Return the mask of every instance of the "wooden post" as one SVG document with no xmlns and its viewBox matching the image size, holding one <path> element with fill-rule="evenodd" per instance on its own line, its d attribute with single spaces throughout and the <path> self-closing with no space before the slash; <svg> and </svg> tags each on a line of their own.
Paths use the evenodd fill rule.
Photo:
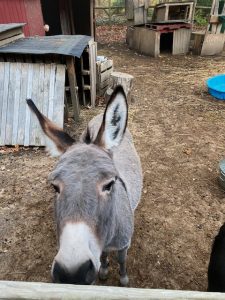
<svg viewBox="0 0 225 300">
<path fill-rule="evenodd" d="M 109 23 L 111 26 L 112 22 L 112 5 L 111 0 L 109 0 Z"/>
<path fill-rule="evenodd" d="M 165 14 L 165 21 L 168 21 L 169 17 L 169 7 L 170 6 L 166 5 Z"/>
<path fill-rule="evenodd" d="M 64 97 L 64 118 L 65 122 L 68 122 L 69 113 L 68 102 L 66 92 L 65 90 Z"/>
<path fill-rule="evenodd" d="M 71 98 L 72 102 L 74 116 L 74 120 L 77 121 L 79 118 L 80 108 L 79 103 L 79 99 L 77 91 L 77 85 L 75 67 L 75 62 L 73 57 L 67 56 L 66 59 L 67 70 L 69 81 Z"/>
<path fill-rule="evenodd" d="M 95 0 L 91 0 L 93 1 L 90 1 L 90 14 L 91 30 L 91 35 L 95 40 L 96 34 L 96 28 L 95 13 Z"/>
<path fill-rule="evenodd" d="M 125 0 L 125 8 L 126 16 L 128 20 L 133 20 L 134 18 L 134 5 L 133 0 Z"/>
<path fill-rule="evenodd" d="M 96 96 L 96 70 L 97 52 L 97 43 L 92 40 L 90 41 L 89 42 L 89 61 L 90 79 L 90 88 L 91 102 L 91 106 L 93 107 L 95 106 Z"/>
<path fill-rule="evenodd" d="M 74 35 L 75 35 L 75 27 L 74 20 L 73 9 L 72 0 L 69 0 L 68 3 L 68 11 L 70 23 L 71 34 Z"/>
</svg>

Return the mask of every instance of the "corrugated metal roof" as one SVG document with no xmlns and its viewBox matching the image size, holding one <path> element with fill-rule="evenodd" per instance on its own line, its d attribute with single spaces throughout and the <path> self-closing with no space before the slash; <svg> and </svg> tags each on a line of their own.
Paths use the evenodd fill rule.
<svg viewBox="0 0 225 300">
<path fill-rule="evenodd" d="M 1 33 L 5 32 L 9 30 L 18 28 L 22 27 L 27 23 L 11 23 L 9 24 L 0 24 L 0 33 Z"/>
<path fill-rule="evenodd" d="M 0 47 L 0 53 L 6 53 L 29 54 L 38 54 L 42 55 L 47 54 L 57 54 L 75 56 L 79 58 L 90 40 L 92 39 L 92 37 L 83 35 L 59 35 L 55 36 L 36 37 L 20 39 L 12 43 Z"/>
</svg>

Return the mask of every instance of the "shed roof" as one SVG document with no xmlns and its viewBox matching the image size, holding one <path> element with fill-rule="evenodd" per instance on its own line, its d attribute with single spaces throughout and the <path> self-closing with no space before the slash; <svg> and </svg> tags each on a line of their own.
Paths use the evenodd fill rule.
<svg viewBox="0 0 225 300">
<path fill-rule="evenodd" d="M 1 33 L 5 32 L 9 30 L 18 28 L 22 27 L 27 23 L 10 23 L 8 24 L 0 24 L 0 33 Z"/>
<path fill-rule="evenodd" d="M 52 36 L 24 38 L 17 40 L 14 42 L 0 47 L 0 53 L 6 53 L 29 54 L 37 54 L 41 55 L 48 54 L 57 54 L 73 56 L 80 57 L 83 51 L 88 44 L 92 37 L 83 35 L 55 35 L 57 36 Z"/>
</svg>

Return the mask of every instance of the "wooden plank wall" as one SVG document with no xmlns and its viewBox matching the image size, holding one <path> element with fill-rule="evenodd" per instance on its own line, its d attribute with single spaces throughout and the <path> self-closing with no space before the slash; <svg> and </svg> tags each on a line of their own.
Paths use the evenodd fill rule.
<svg viewBox="0 0 225 300">
<path fill-rule="evenodd" d="M 156 57 L 160 54 L 160 32 L 153 30 L 149 30 L 148 28 L 140 27 L 128 27 L 127 41 L 129 46 L 129 48 L 136 50 L 140 53 Z"/>
<path fill-rule="evenodd" d="M 0 146 L 5 145 L 15 145 L 17 144 L 27 146 L 44 146 L 44 141 L 42 132 L 35 116 L 31 113 L 29 108 L 26 103 L 26 98 L 31 98 L 40 110 L 45 115 L 59 126 L 63 128 L 64 108 L 64 96 L 65 74 L 65 66 L 63 65 L 37 63 L 35 64 L 30 63 L 0 62 Z"/>
<path fill-rule="evenodd" d="M 158 57 L 160 53 L 160 32 L 143 28 L 138 28 L 138 30 L 137 32 L 140 37 L 139 49 L 138 49 L 140 53 L 147 55 L 153 56 L 154 57 Z"/>
<path fill-rule="evenodd" d="M 173 55 L 182 54 L 187 54 L 189 50 L 190 41 L 191 37 L 191 29 L 183 28 L 182 28 L 174 31 L 173 36 L 173 48 L 172 53 Z"/>
<path fill-rule="evenodd" d="M 126 16 L 128 20 L 133 20 L 134 18 L 134 5 L 133 0 L 125 0 L 125 4 Z"/>
<path fill-rule="evenodd" d="M 212 55 L 216 55 L 220 54 L 223 50 L 225 41 L 225 34 L 223 33 L 218 33 L 214 34 L 209 32 L 206 32 L 204 40 L 202 47 L 201 54 L 203 56 Z"/>
</svg>

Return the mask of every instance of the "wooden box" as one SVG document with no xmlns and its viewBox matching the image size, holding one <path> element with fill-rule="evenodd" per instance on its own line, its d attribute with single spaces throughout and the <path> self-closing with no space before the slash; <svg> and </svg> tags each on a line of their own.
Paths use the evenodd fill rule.
<svg viewBox="0 0 225 300">
<path fill-rule="evenodd" d="M 97 69 L 96 67 L 97 75 L 97 94 L 100 96 L 104 96 L 105 93 L 108 87 L 110 79 L 110 76 L 113 71 L 113 60 L 105 58 L 105 60 L 102 60 L 102 57 L 101 60 L 97 61 Z"/>
<path fill-rule="evenodd" d="M 162 3 L 155 6 L 154 12 L 153 21 L 157 23 L 164 22 L 187 22 L 191 23 L 193 20 L 194 7 L 195 3 L 191 1 L 189 2 L 174 2 Z"/>
</svg>

